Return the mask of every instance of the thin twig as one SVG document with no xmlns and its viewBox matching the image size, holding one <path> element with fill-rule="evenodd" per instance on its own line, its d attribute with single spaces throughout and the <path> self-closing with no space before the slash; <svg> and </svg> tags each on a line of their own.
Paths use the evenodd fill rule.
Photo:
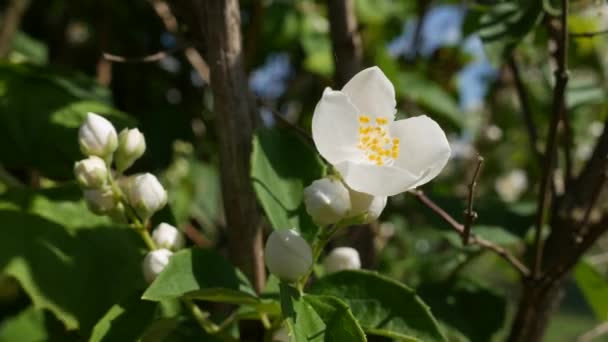
<svg viewBox="0 0 608 342">
<path fill-rule="evenodd" d="M 276 110 L 269 104 L 266 101 L 259 97 L 255 97 L 257 101 L 259 106 L 267 110 L 272 114 L 274 118 L 282 123 L 292 129 L 302 137 L 309 143 L 314 144 L 314 142 L 310 134 L 299 126 L 291 122 L 284 117 L 281 113 Z"/>
<path fill-rule="evenodd" d="M 528 268 L 516 257 L 507 250 L 502 247 L 497 245 L 490 241 L 471 234 L 469 238 L 470 244 L 479 246 L 484 249 L 489 250 L 498 255 L 510 264 L 525 277 L 529 276 L 530 272 Z M 461 236 L 464 234 L 464 225 L 461 224 L 449 214 L 425 195 L 423 191 L 419 190 L 409 191 L 415 195 L 417 199 L 428 207 L 446 222 Z"/>
<path fill-rule="evenodd" d="M 603 322 L 578 337 L 576 341 L 579 342 L 590 342 L 594 340 L 599 337 L 608 333 L 608 322 Z"/>
<path fill-rule="evenodd" d="M 173 49 L 164 51 L 159 51 L 155 53 L 149 55 L 134 57 L 127 57 L 119 55 L 109 53 L 105 52 L 102 53 L 103 58 L 109 61 L 121 63 L 150 63 L 157 62 L 171 55 L 180 50 L 178 47 Z"/>
<path fill-rule="evenodd" d="M 568 20 L 567 16 L 568 10 L 568 0 L 562 0 L 562 11 L 560 17 L 560 21 L 561 25 L 559 39 L 557 39 L 557 49 L 556 53 L 557 65 L 557 69 L 555 73 L 556 83 L 553 96 L 552 115 L 544 159 L 542 176 L 540 185 L 537 212 L 537 218 L 535 228 L 534 247 L 535 255 L 532 268 L 533 278 L 537 278 L 540 274 L 542 269 L 543 243 L 542 232 L 549 206 L 551 202 L 551 187 L 557 144 L 557 138 L 558 124 L 560 120 L 564 115 L 565 107 L 565 95 L 566 85 L 568 81 L 567 64 L 567 55 L 568 37 L 567 30 Z"/>
<path fill-rule="evenodd" d="M 477 213 L 473 209 L 474 193 L 477 186 L 477 182 L 484 159 L 479 155 L 476 157 L 478 158 L 476 168 L 471 182 L 468 186 L 469 190 L 468 195 L 467 207 L 464 213 L 464 221 L 462 239 L 463 244 L 465 245 L 469 244 L 470 233 L 472 224 L 477 218 Z"/>
<path fill-rule="evenodd" d="M 596 36 L 601 35 L 608 34 L 608 29 L 604 30 L 588 32 L 573 32 L 569 33 L 570 36 L 574 38 L 592 38 Z"/>
<path fill-rule="evenodd" d="M 516 92 L 519 100 L 525 125 L 527 130 L 529 140 L 535 156 L 540 164 L 542 164 L 543 158 L 538 146 L 538 135 L 534 121 L 532 116 L 532 112 L 527 90 L 523 82 L 517 61 L 513 55 L 508 56 L 508 66 L 514 79 Z"/>
</svg>

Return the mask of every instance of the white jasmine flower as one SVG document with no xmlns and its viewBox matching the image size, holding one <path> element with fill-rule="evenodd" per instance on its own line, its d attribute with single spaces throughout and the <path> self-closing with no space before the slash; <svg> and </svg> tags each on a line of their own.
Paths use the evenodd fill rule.
<svg viewBox="0 0 608 342">
<path fill-rule="evenodd" d="M 321 225 L 327 225 L 336 223 L 345 217 L 351 208 L 351 206 L 348 189 L 344 186 L 340 180 L 333 178 L 323 178 L 313 182 L 311 185 L 304 189 L 304 201 L 306 209 L 308 213 L 316 224 Z"/>
<path fill-rule="evenodd" d="M 137 128 L 133 129 L 123 129 L 118 136 L 118 147 L 115 154 L 115 160 L 118 171 L 121 172 L 127 169 L 138 159 L 143 155 L 146 149 L 146 144 L 144 136 Z"/>
<path fill-rule="evenodd" d="M 358 73 L 339 92 L 327 88 L 315 109 L 312 122 L 313 139 L 320 154 L 338 170 L 347 185 L 354 190 L 378 196 L 391 196 L 411 189 L 426 183 L 435 177 L 445 167 L 450 155 L 450 147 L 444 132 L 435 121 L 426 116 L 421 116 L 395 121 L 396 104 L 394 87 L 378 67 L 372 67 Z"/>
<path fill-rule="evenodd" d="M 280 279 L 289 282 L 296 282 L 300 277 L 304 276 L 313 263 L 311 247 L 308 244 L 295 230 L 289 229 L 280 229 L 272 232 L 266 242 L 264 259 L 269 271 Z"/>
<path fill-rule="evenodd" d="M 169 250 L 164 248 L 151 251 L 146 255 L 143 261 L 142 266 L 144 276 L 145 280 L 149 283 L 153 282 L 156 278 L 163 270 L 168 264 L 173 253 Z"/>
<path fill-rule="evenodd" d="M 108 175 L 108 170 L 104 160 L 96 156 L 91 156 L 75 163 L 74 168 L 74 173 L 77 180 L 80 185 L 85 188 L 99 188 L 106 183 Z"/>
<path fill-rule="evenodd" d="M 152 238 L 157 246 L 173 250 L 177 250 L 182 248 L 185 244 L 185 240 L 181 232 L 175 227 L 167 223 L 163 222 L 158 225 L 152 232 Z"/>
<path fill-rule="evenodd" d="M 387 203 L 387 196 L 375 196 L 349 189 L 350 198 L 351 206 L 351 216 L 361 215 L 359 214 L 367 213 L 367 215 L 365 223 L 369 223 L 378 219 L 385 207 Z"/>
<path fill-rule="evenodd" d="M 329 255 L 328 254 L 324 260 L 324 265 L 326 273 L 332 273 L 344 270 L 352 270 L 361 268 L 361 263 L 359 254 L 357 250 L 353 248 L 349 247 L 339 247 L 332 250 Z"/>
<path fill-rule="evenodd" d="M 85 155 L 91 155 L 98 156 L 103 158 L 108 156 L 116 150 L 118 144 L 116 131 L 113 125 L 108 120 L 101 116 L 93 113 L 88 113 L 85 121 L 81 126 L 79 130 L 79 142 L 81 150 Z"/>
</svg>

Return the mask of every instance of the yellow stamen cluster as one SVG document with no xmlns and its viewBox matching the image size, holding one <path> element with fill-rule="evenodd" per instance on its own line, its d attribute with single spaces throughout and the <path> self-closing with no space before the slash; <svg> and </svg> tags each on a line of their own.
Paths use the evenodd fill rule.
<svg viewBox="0 0 608 342">
<path fill-rule="evenodd" d="M 361 150 L 363 150 L 367 159 L 377 165 L 383 165 L 388 161 L 396 159 L 399 155 L 399 138 L 394 138 L 391 139 L 386 128 L 389 119 L 382 117 L 375 118 L 374 123 L 369 116 L 363 115 L 359 115 L 359 141 L 357 147 Z"/>
</svg>

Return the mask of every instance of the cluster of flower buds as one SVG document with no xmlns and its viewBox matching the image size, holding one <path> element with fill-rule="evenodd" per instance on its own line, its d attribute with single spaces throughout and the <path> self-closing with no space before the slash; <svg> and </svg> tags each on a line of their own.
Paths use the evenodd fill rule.
<svg viewBox="0 0 608 342">
<path fill-rule="evenodd" d="M 130 205 L 144 222 L 167 203 L 167 193 L 155 176 L 148 173 L 135 175 L 127 177 L 121 176 L 118 180 L 119 187 L 112 186 L 113 173 L 111 169 L 112 161 L 114 161 L 118 174 L 121 174 L 144 154 L 146 147 L 145 138 L 138 129 L 125 129 L 118 134 L 112 124 L 102 116 L 89 112 L 85 121 L 79 129 L 79 144 L 82 152 L 89 157 L 75 163 L 74 171 L 77 181 L 84 190 L 84 197 L 91 211 L 100 215 L 108 215 L 119 220 L 125 220 L 125 204 Z M 120 199 L 126 200 L 124 204 Z"/>
<path fill-rule="evenodd" d="M 149 252 L 144 259 L 142 266 L 145 280 L 150 283 L 157 277 L 168 264 L 173 252 L 183 248 L 185 244 L 185 239 L 181 232 L 175 227 L 167 223 L 162 222 L 152 231 L 152 240 L 159 249 L 154 250 Z"/>
<path fill-rule="evenodd" d="M 346 218 L 353 217 L 358 215 L 367 214 L 364 224 L 377 219 L 385 208 L 387 201 L 387 197 L 383 196 L 375 196 L 353 190 L 344 185 L 343 182 L 335 177 L 330 176 L 315 181 L 304 190 L 304 201 L 306 209 L 308 213 L 316 224 L 321 225 L 327 225 L 334 224 Z"/>
</svg>

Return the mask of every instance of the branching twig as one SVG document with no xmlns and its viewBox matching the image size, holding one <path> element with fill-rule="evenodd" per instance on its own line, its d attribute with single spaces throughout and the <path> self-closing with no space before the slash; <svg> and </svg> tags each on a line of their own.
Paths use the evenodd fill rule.
<svg viewBox="0 0 608 342">
<path fill-rule="evenodd" d="M 470 244 L 477 245 L 484 249 L 494 252 L 510 264 L 525 277 L 529 276 L 530 271 L 521 261 L 507 250 L 502 247 L 497 245 L 492 242 L 471 234 L 469 238 Z M 420 190 L 414 190 L 416 191 L 411 191 L 421 203 L 423 203 L 450 225 L 461 237 L 464 233 L 464 225 L 461 224 L 449 214 L 429 198 Z"/>
<path fill-rule="evenodd" d="M 464 221 L 462 239 L 463 244 L 465 245 L 469 244 L 470 233 L 471 227 L 473 223 L 477 217 L 477 213 L 473 209 L 474 193 L 477 185 L 477 181 L 480 173 L 481 167 L 484 161 L 483 157 L 478 155 L 478 159 L 476 168 L 471 182 L 468 186 L 469 190 L 468 196 L 467 207 L 464 213 Z"/>
<path fill-rule="evenodd" d="M 557 138 L 558 124 L 565 114 L 565 97 L 566 85 L 568 81 L 567 62 L 567 51 L 568 41 L 567 26 L 568 0 L 562 0 L 562 13 L 560 17 L 561 28 L 556 50 L 557 68 L 555 72 L 556 82 L 553 96 L 552 115 L 544 158 L 540 187 L 538 197 L 537 217 L 535 226 L 534 249 L 534 257 L 532 270 L 534 278 L 538 277 L 542 269 L 543 243 L 542 232 L 546 216 L 551 200 L 550 184 L 552 183 L 554 165 L 557 146 Z"/>
</svg>

